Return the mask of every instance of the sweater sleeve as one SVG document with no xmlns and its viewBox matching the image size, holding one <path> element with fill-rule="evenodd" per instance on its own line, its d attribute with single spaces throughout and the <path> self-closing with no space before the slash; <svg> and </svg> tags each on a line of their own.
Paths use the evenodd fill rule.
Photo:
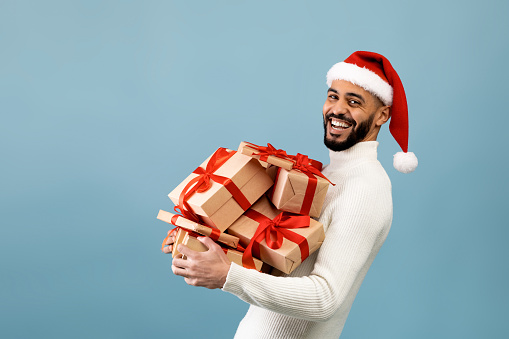
<svg viewBox="0 0 509 339">
<path fill-rule="evenodd" d="M 279 313 L 298 318 L 313 321 L 327 321 L 342 306 L 357 281 L 359 285 L 385 237 L 392 219 L 392 199 L 389 190 L 380 189 L 363 181 L 355 180 L 335 192 L 322 214 L 321 221 L 328 222 L 325 239 L 318 253 L 313 269 L 309 275 L 300 277 L 282 276 L 278 277 L 265 274 L 232 264 L 223 290 L 232 293 L 248 303 Z"/>
</svg>

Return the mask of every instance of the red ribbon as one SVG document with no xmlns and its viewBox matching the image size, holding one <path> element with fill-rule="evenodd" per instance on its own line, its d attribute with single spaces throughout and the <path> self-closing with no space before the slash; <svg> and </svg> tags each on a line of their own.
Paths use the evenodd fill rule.
<svg viewBox="0 0 509 339">
<path fill-rule="evenodd" d="M 212 185 L 211 180 L 212 180 L 224 186 L 230 193 L 234 199 L 244 211 L 250 208 L 251 204 L 240 190 L 230 178 L 225 177 L 214 174 L 222 165 L 237 152 L 233 151 L 230 152 L 224 148 L 219 148 L 211 157 L 208 162 L 205 169 L 199 166 L 193 173 L 198 174 L 198 176 L 192 179 L 183 189 L 179 197 L 179 203 L 174 209 L 178 212 L 180 211 L 184 217 L 193 221 L 199 221 L 199 217 L 192 211 L 187 201 L 192 194 L 197 193 L 202 193 L 208 190 Z"/>
<path fill-rule="evenodd" d="M 304 216 L 292 215 L 282 211 L 279 215 L 272 219 L 254 210 L 250 209 L 243 214 L 259 223 L 259 225 L 254 235 L 251 239 L 249 244 L 245 249 L 242 260 L 243 266 L 247 268 L 255 268 L 253 257 L 260 258 L 259 245 L 265 238 L 267 246 L 273 249 L 280 249 L 284 238 L 298 244 L 301 252 L 301 260 L 304 261 L 309 254 L 309 245 L 306 238 L 288 229 L 297 228 L 310 227 L 310 216 Z"/>
<path fill-rule="evenodd" d="M 168 234 L 163 241 L 161 249 L 163 251 L 166 244 L 165 244 L 167 240 L 171 237 L 173 233 L 178 231 L 179 229 L 183 229 L 190 234 L 190 235 L 196 237 L 201 236 L 203 236 L 197 233 L 179 226 L 177 226 L 171 230 Z"/>
<path fill-rule="evenodd" d="M 161 248 L 161 251 L 163 251 L 165 246 L 166 246 L 166 242 L 169 238 L 173 232 L 173 229 L 165 238 L 163 241 Z"/>
<path fill-rule="evenodd" d="M 299 214 L 309 215 L 318 181 L 316 176 L 323 178 L 333 185 L 336 185 L 333 183 L 320 172 L 322 165 L 321 163 L 315 160 L 307 158 L 309 157 L 299 153 L 292 158 L 295 162 L 293 169 L 297 170 L 307 175 L 309 179 L 307 185 L 303 203 Z"/>
<path fill-rule="evenodd" d="M 220 246 L 224 253 L 227 254 L 227 253 L 230 248 L 225 245 L 221 243 L 219 243 Z M 236 249 L 235 247 L 235 251 L 236 250 L 243 253 L 245 252 L 245 248 L 243 248 L 239 243 Z"/>
<path fill-rule="evenodd" d="M 293 168 L 300 171 L 304 173 L 308 173 L 316 175 L 325 179 L 334 186 L 335 184 L 330 181 L 330 180 L 321 173 L 322 164 L 316 160 L 310 159 L 305 155 L 298 153 L 297 155 L 292 157 L 295 162 Z"/>
<path fill-rule="evenodd" d="M 260 156 L 260 160 L 265 161 L 267 160 L 268 156 L 272 155 L 282 159 L 290 160 L 294 162 L 293 169 L 297 169 L 304 173 L 312 173 L 325 179 L 334 186 L 335 184 L 325 177 L 321 172 L 323 166 L 321 162 L 311 159 L 307 156 L 299 153 L 295 156 L 289 155 L 285 151 L 281 149 L 277 149 L 269 143 L 267 143 L 267 146 L 259 146 L 249 142 L 245 142 L 248 146 L 256 150 L 259 153 L 252 153 L 256 156 Z"/>
<path fill-rule="evenodd" d="M 267 146 L 259 146 L 255 144 L 247 142 L 245 143 L 251 148 L 255 149 L 258 153 L 253 153 L 253 155 L 258 156 L 260 156 L 260 160 L 264 161 L 268 161 L 267 160 L 269 156 L 274 156 L 279 158 L 288 160 L 292 160 L 290 156 L 283 150 L 281 149 L 277 149 L 269 143 L 267 143 Z"/>
<path fill-rule="evenodd" d="M 200 224 L 200 225 L 208 228 L 211 230 L 211 234 L 209 236 L 212 240 L 217 241 L 219 240 L 219 236 L 222 234 L 220 230 L 215 228 L 210 227 L 212 226 L 206 225 Z M 175 226 L 183 228 L 190 232 L 194 232 L 191 230 L 189 230 L 184 227 L 178 226 L 177 225 L 176 223 L 178 218 L 183 216 L 179 215 L 173 215 L 170 222 Z M 201 236 L 205 236 L 203 235 L 198 235 Z"/>
<path fill-rule="evenodd" d="M 179 229 L 183 229 L 188 232 L 192 236 L 199 237 L 204 235 L 198 233 L 180 226 L 176 226 L 177 219 L 183 216 L 179 215 L 173 215 L 170 221 L 171 224 L 175 226 L 163 241 L 161 249 L 162 250 L 164 249 L 166 241 L 170 238 L 173 233 L 178 231 Z M 199 224 L 206 227 L 207 227 L 211 229 L 211 233 L 209 237 L 216 242 L 218 241 L 221 234 L 222 234 L 219 229 L 216 229 L 211 227 L 207 225 Z M 239 244 L 238 243 L 236 250 L 243 252 L 246 250 Z M 224 250 L 223 244 L 218 244 L 223 247 Z"/>
</svg>

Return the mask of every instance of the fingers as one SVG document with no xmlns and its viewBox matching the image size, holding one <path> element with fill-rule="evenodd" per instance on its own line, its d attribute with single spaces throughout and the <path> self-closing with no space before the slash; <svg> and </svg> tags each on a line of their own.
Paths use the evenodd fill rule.
<svg viewBox="0 0 509 339">
<path fill-rule="evenodd" d="M 182 276 L 187 284 L 195 286 L 201 286 L 209 288 L 221 288 L 224 284 L 231 264 L 227 256 L 223 251 L 221 247 L 208 237 L 198 237 L 199 241 L 209 249 L 204 252 L 198 252 L 193 250 L 182 244 L 178 244 L 178 250 L 184 258 L 177 256 L 173 258 L 172 265 L 172 270 L 175 275 Z"/>
<path fill-rule="evenodd" d="M 168 245 L 173 244 L 175 241 L 175 237 L 176 236 L 172 235 L 170 236 L 166 239 L 165 244 Z M 169 233 L 172 231 L 168 232 Z"/>
<path fill-rule="evenodd" d="M 164 240 L 162 244 L 162 248 L 163 253 L 167 254 L 172 252 L 173 250 L 173 245 L 175 241 L 175 236 L 171 235 L 171 236 L 169 235 L 171 231 L 170 232 L 169 230 L 168 235 Z"/>
<path fill-rule="evenodd" d="M 173 266 L 184 269 L 188 269 L 191 265 L 189 261 L 187 259 L 179 258 L 175 257 L 177 258 L 173 258 L 172 265 Z"/>
<path fill-rule="evenodd" d="M 209 237 L 198 237 L 197 239 L 201 242 L 206 246 L 207 246 L 209 251 L 211 251 L 220 257 L 225 262 L 229 262 L 229 261 L 226 256 L 226 255 L 221 247 Z"/>
<path fill-rule="evenodd" d="M 179 244 L 177 250 L 186 257 L 192 259 L 190 258 L 194 258 L 200 254 L 202 252 L 198 252 L 190 249 L 185 245 L 183 244 Z"/>
<path fill-rule="evenodd" d="M 210 237 L 198 237 L 197 239 L 201 242 L 210 250 L 211 249 L 215 249 L 217 246 L 219 249 L 219 245 L 217 245 Z"/>
<path fill-rule="evenodd" d="M 172 265 L 172 270 L 174 274 L 179 276 L 186 277 L 186 270 L 184 268 L 178 267 L 174 265 Z"/>
<path fill-rule="evenodd" d="M 198 282 L 198 279 L 194 278 L 191 277 L 192 273 L 193 272 L 188 269 L 190 265 L 188 261 L 184 259 L 174 259 L 172 265 L 172 270 L 175 275 L 182 276 L 187 284 L 196 286 Z"/>
<path fill-rule="evenodd" d="M 186 278 L 184 279 L 187 284 L 193 286 L 198 286 L 199 284 L 199 280 L 195 278 Z"/>
</svg>

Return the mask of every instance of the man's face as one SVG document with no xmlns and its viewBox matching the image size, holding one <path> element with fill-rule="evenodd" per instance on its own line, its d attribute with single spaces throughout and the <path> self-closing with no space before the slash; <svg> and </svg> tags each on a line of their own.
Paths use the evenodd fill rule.
<svg viewBox="0 0 509 339">
<path fill-rule="evenodd" d="M 334 80 L 327 93 L 327 98 L 323 107 L 324 129 L 324 142 L 327 147 L 334 151 L 340 151 L 345 150 L 362 141 L 376 140 L 379 128 L 389 117 L 387 116 L 382 123 L 379 115 L 380 111 L 387 107 L 382 104 L 379 99 L 367 91 L 360 87 L 344 80 Z"/>
</svg>

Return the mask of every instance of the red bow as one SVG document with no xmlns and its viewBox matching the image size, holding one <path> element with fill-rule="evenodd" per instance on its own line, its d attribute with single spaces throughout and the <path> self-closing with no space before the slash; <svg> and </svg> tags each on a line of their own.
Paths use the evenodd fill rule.
<svg viewBox="0 0 509 339">
<path fill-rule="evenodd" d="M 299 153 L 295 156 L 291 156 L 294 163 L 293 169 L 300 171 L 308 176 L 308 182 L 301 209 L 298 213 L 305 215 L 309 215 L 318 181 L 315 175 L 323 178 L 333 185 L 335 185 L 323 175 L 320 171 L 322 167 L 321 163 L 315 160 L 307 158 L 308 156 Z M 279 175 L 279 169 L 276 178 L 276 182 Z"/>
<path fill-rule="evenodd" d="M 310 227 L 310 216 L 302 216 L 292 215 L 285 212 L 282 212 L 272 220 L 264 215 L 254 210 L 250 209 L 244 215 L 256 221 L 259 225 L 249 244 L 244 251 L 242 262 L 244 267 L 249 268 L 255 268 L 253 257 L 260 258 L 259 245 L 265 238 L 267 246 L 273 249 L 279 249 L 282 245 L 284 238 L 298 244 L 301 252 L 301 260 L 303 261 L 309 254 L 309 246 L 306 238 L 288 229 Z"/>
<path fill-rule="evenodd" d="M 297 155 L 292 157 L 295 162 L 293 168 L 302 172 L 306 174 L 313 174 L 323 178 L 333 185 L 335 185 L 326 177 L 320 172 L 322 167 L 321 163 L 313 159 L 309 159 L 307 155 L 305 155 L 298 153 Z"/>
<path fill-rule="evenodd" d="M 265 161 L 266 161 L 269 156 L 274 156 L 282 159 L 286 159 L 291 160 L 290 156 L 283 150 L 281 149 L 277 149 L 269 143 L 267 143 L 267 146 L 259 146 L 255 144 L 247 142 L 246 143 L 247 145 L 257 151 L 257 153 L 253 153 L 253 155 L 258 156 L 260 156 L 260 160 Z"/>
</svg>

